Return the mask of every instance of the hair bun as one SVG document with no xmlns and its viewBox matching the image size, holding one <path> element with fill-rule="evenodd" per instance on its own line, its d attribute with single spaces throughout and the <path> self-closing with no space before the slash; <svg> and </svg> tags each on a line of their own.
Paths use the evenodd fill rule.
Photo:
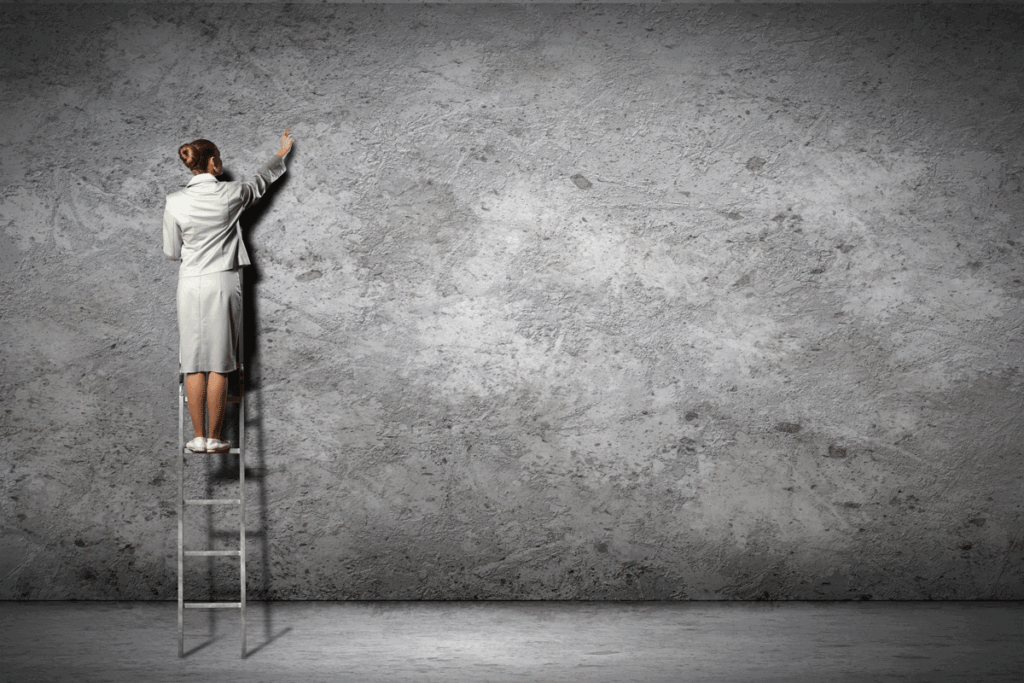
<svg viewBox="0 0 1024 683">
<path fill-rule="evenodd" d="M 200 169 L 205 171 L 208 167 L 210 160 L 219 157 L 219 151 L 215 145 L 208 140 L 203 139 L 199 139 L 179 146 L 179 156 L 188 169 L 193 171 Z"/>
<path fill-rule="evenodd" d="M 190 169 L 194 167 L 197 155 L 197 151 L 191 143 L 184 143 L 179 149 L 179 155 L 184 164 Z"/>
</svg>

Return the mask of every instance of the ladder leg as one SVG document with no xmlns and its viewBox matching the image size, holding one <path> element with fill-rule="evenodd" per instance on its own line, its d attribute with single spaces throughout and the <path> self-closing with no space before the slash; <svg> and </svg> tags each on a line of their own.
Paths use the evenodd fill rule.
<svg viewBox="0 0 1024 683">
<path fill-rule="evenodd" d="M 239 370 L 239 487 L 240 559 L 240 583 L 241 657 L 245 659 L 247 650 L 246 643 L 246 541 L 245 509 L 246 505 L 245 492 L 245 470 L 246 466 L 244 432 L 244 376 L 242 370 Z"/>
<path fill-rule="evenodd" d="M 184 523 L 184 430 L 183 422 L 184 418 L 184 383 L 179 359 L 178 444 L 178 466 L 179 476 L 178 499 L 178 535 L 177 552 L 178 574 L 178 658 L 184 657 L 184 629 L 183 625 L 184 597 L 183 533 Z"/>
<path fill-rule="evenodd" d="M 237 351 L 238 367 L 238 390 L 239 394 L 238 411 L 239 492 L 240 556 L 240 613 L 241 635 L 241 658 L 245 658 L 247 653 L 246 638 L 246 528 L 245 521 L 246 504 L 245 491 L 245 466 L 246 462 L 245 433 L 245 387 L 244 364 L 244 304 L 239 316 L 238 347 Z M 243 270 L 239 268 L 239 288 L 243 283 Z"/>
</svg>

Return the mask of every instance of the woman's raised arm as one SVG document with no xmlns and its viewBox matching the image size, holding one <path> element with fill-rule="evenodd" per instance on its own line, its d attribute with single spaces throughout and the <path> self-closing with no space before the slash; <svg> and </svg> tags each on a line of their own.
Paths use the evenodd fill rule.
<svg viewBox="0 0 1024 683">
<path fill-rule="evenodd" d="M 293 140 L 286 129 L 281 138 L 281 148 L 276 154 L 276 158 L 269 161 L 262 167 L 248 180 L 241 182 L 241 195 L 242 207 L 246 208 L 263 196 L 270 184 L 282 175 L 286 170 L 284 158 L 292 146 Z"/>
</svg>

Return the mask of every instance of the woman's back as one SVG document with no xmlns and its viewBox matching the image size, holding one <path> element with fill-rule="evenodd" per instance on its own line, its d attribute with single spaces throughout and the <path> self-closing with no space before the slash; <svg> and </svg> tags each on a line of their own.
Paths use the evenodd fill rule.
<svg viewBox="0 0 1024 683">
<path fill-rule="evenodd" d="M 195 175 L 184 189 L 168 194 L 164 218 L 164 253 L 173 260 L 181 260 L 179 276 L 185 277 L 232 269 L 250 263 L 242 238 L 239 219 L 243 211 L 265 193 L 270 184 L 286 171 L 284 159 L 276 154 L 248 180 L 241 182 L 219 182 L 213 174 L 205 173 Z"/>
</svg>

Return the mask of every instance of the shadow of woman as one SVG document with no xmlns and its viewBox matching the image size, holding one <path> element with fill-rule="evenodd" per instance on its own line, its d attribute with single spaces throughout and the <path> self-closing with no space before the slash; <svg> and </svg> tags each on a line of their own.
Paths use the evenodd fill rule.
<svg viewBox="0 0 1024 683">
<path fill-rule="evenodd" d="M 255 521 L 249 519 L 254 505 L 246 504 L 247 566 L 256 546 L 252 541 L 259 540 L 259 570 L 248 575 L 257 580 L 258 586 L 247 580 L 247 601 L 250 596 L 263 603 L 264 642 L 247 652 L 252 655 L 283 634 L 274 634 L 271 602 L 271 572 L 269 534 L 270 525 L 267 484 L 267 439 L 264 429 L 264 402 L 262 394 L 262 358 L 259 331 L 261 327 L 258 294 L 261 278 L 259 250 L 253 243 L 253 237 L 271 211 L 277 196 L 289 182 L 288 172 L 270 185 L 262 198 L 242 214 L 240 222 L 251 264 L 243 269 L 242 281 L 243 309 L 243 340 L 242 363 L 245 393 L 245 430 L 247 501 L 253 500 L 249 483 L 258 485 Z M 238 455 L 223 454 L 212 478 L 222 481 L 237 481 L 239 470 Z M 241 443 L 238 415 L 235 411 L 224 420 L 226 438 L 233 443 Z M 238 395 L 239 373 L 232 373 L 230 395 Z M 294 148 L 288 156 L 289 165 L 297 157 Z M 221 179 L 232 180 L 232 175 L 226 172 Z M 236 412 L 238 404 L 229 404 Z"/>
</svg>

